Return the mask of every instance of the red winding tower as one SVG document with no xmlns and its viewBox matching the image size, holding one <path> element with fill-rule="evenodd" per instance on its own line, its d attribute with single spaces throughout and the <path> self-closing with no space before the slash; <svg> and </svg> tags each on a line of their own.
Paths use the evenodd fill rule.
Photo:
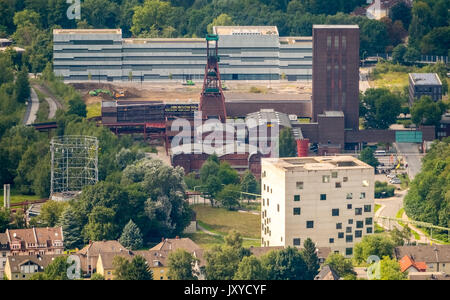
<svg viewBox="0 0 450 300">
<path fill-rule="evenodd" d="M 199 110 L 202 111 L 203 117 L 205 119 L 218 118 L 221 122 L 225 122 L 227 117 L 225 106 L 225 99 L 222 88 L 219 69 L 218 65 L 220 60 L 218 53 L 218 42 L 219 38 L 218 35 L 211 35 L 209 33 L 206 37 L 207 45 L 207 65 L 205 69 L 204 83 L 202 92 L 201 94 Z"/>
</svg>

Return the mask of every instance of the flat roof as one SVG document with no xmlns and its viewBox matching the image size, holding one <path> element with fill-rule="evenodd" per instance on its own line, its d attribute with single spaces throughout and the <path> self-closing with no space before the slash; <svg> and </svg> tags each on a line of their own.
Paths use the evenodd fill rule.
<svg viewBox="0 0 450 300">
<path fill-rule="evenodd" d="M 193 42 L 199 42 L 203 43 L 207 40 L 204 38 L 126 38 L 122 41 L 126 44 L 144 44 L 160 42 L 172 43 Z"/>
<path fill-rule="evenodd" d="M 122 34 L 122 30 L 120 29 L 54 29 L 52 34 Z"/>
<path fill-rule="evenodd" d="M 442 84 L 439 77 L 436 73 L 409 73 L 410 78 L 412 79 L 415 85 L 442 85 Z"/>
<path fill-rule="evenodd" d="M 313 30 L 314 28 L 321 29 L 357 29 L 360 27 L 357 25 L 341 25 L 337 24 L 327 25 L 320 24 L 322 25 L 313 25 Z"/>
<path fill-rule="evenodd" d="M 351 156 L 316 156 L 318 157 L 288 158 L 263 158 L 263 162 L 269 163 L 278 168 L 287 171 L 301 171 L 314 170 L 318 171 L 323 170 L 366 169 L 374 169 L 371 166 L 363 162 L 358 159 Z"/>
<path fill-rule="evenodd" d="M 220 35 L 279 35 L 278 30 L 276 26 L 214 26 L 213 29 L 214 33 Z"/>
</svg>

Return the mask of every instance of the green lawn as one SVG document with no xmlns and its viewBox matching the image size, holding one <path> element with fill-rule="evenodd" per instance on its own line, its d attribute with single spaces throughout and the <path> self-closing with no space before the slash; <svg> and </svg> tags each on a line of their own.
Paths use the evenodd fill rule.
<svg viewBox="0 0 450 300">
<path fill-rule="evenodd" d="M 375 208 L 374 212 L 378 212 L 376 211 L 381 208 L 381 205 L 379 204 L 375 204 Z"/>
<path fill-rule="evenodd" d="M 214 246 L 219 246 L 225 244 L 225 242 L 223 236 L 212 236 L 200 231 L 197 232 L 192 234 L 185 234 L 184 236 L 189 238 L 197 244 L 202 248 L 207 250 L 210 249 Z M 260 247 L 261 245 L 260 241 L 258 240 L 244 240 L 243 243 L 243 247 L 244 247 L 248 248 L 252 246 L 255 247 Z"/>
<path fill-rule="evenodd" d="M 91 104 L 87 105 L 87 118 L 89 118 L 101 116 L 101 103 L 93 103 L 95 104 Z"/>
<path fill-rule="evenodd" d="M 372 81 L 371 82 L 371 87 L 376 88 L 387 88 L 392 92 L 403 92 L 404 88 L 404 87 L 409 85 L 408 73 L 398 72 L 387 72 L 389 73 L 379 74 L 378 78 Z"/>
<path fill-rule="evenodd" d="M 241 213 L 234 211 L 230 211 L 223 208 L 214 208 L 208 205 L 194 205 L 193 208 L 197 215 L 197 219 L 202 226 L 211 231 L 225 236 L 230 230 L 235 230 L 241 233 L 243 237 L 255 239 L 260 239 L 260 233 L 261 229 L 260 216 L 249 213 Z"/>
<path fill-rule="evenodd" d="M 42 198 L 36 195 L 23 195 L 16 193 L 13 189 L 11 192 L 11 204 L 18 203 L 26 201 L 34 201 L 39 200 Z M 3 189 L 1 189 L 0 202 L 0 207 L 3 207 L 4 203 L 3 202 Z"/>
</svg>

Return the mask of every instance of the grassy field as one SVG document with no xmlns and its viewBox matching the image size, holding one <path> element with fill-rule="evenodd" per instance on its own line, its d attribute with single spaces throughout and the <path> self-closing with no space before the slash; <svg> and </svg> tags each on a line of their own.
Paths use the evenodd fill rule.
<svg viewBox="0 0 450 300">
<path fill-rule="evenodd" d="M 42 198 L 36 195 L 23 195 L 19 194 L 13 190 L 11 192 L 11 204 L 18 203 L 26 201 L 32 201 L 39 200 Z M 3 207 L 4 204 L 3 199 L 3 189 L 1 190 L 0 201 L 0 207 Z"/>
<path fill-rule="evenodd" d="M 223 236 L 212 236 L 200 231 L 197 232 L 193 234 L 185 234 L 185 237 L 187 237 L 194 241 L 197 244 L 202 248 L 207 250 L 212 248 L 212 247 L 217 245 L 218 246 L 225 244 L 225 242 Z M 261 245 L 260 241 L 258 240 L 244 240 L 243 242 L 243 246 L 247 248 L 252 247 L 250 246 L 256 247 L 260 247 Z"/>
<path fill-rule="evenodd" d="M 404 88 L 409 85 L 408 77 L 408 73 L 396 72 L 387 72 L 389 73 L 381 74 L 378 77 L 378 78 L 370 82 L 371 87 L 378 88 L 388 88 L 390 91 L 395 92 L 403 92 Z"/>
<path fill-rule="evenodd" d="M 210 206 L 196 205 L 192 207 L 196 212 L 199 223 L 208 230 L 218 234 L 225 235 L 231 230 L 235 230 L 241 233 L 243 237 L 255 239 L 259 239 L 261 227 L 260 222 L 260 216 L 248 213 L 242 213 L 221 208 L 214 208 Z"/>
<path fill-rule="evenodd" d="M 101 103 L 95 103 L 87 105 L 87 118 L 89 118 L 101 116 Z"/>
</svg>

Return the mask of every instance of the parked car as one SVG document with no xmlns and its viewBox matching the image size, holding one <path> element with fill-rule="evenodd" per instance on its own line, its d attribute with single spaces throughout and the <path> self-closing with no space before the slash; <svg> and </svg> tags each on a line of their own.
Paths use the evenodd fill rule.
<svg viewBox="0 0 450 300">
<path fill-rule="evenodd" d="M 394 184 L 401 184 L 401 180 L 397 178 L 394 178 L 390 180 L 389 183 Z"/>
</svg>

